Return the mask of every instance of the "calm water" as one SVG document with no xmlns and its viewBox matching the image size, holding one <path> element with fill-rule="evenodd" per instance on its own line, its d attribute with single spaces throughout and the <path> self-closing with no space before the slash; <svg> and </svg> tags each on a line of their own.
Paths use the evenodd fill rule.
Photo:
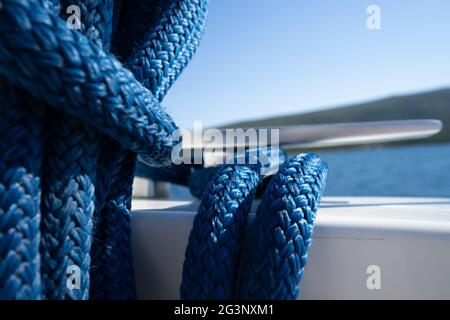
<svg viewBox="0 0 450 320">
<path fill-rule="evenodd" d="M 434 145 L 424 145 L 393 147 L 378 149 L 324 152 L 318 154 L 329 164 L 329 176 L 325 195 L 386 196 L 411 196 L 450 197 L 450 144 L 436 144 Z"/>
<path fill-rule="evenodd" d="M 325 195 L 332 196 L 348 195 L 359 196 L 412 196 L 435 197 L 450 197 L 450 143 L 448 144 L 422 145 L 370 149 L 320 152 L 319 154 L 327 163 L 329 167 L 329 175 Z M 189 191 L 183 187 L 174 186 L 171 191 L 176 198 L 190 198 Z"/>
</svg>

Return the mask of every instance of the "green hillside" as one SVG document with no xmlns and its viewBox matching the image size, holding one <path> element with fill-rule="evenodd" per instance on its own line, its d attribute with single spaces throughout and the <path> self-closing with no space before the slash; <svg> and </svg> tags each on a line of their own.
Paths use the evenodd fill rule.
<svg viewBox="0 0 450 320">
<path fill-rule="evenodd" d="M 440 119 L 443 123 L 443 129 L 439 134 L 424 140 L 420 140 L 421 143 L 450 142 L 450 89 L 444 89 L 429 92 L 409 95 L 396 96 L 365 103 L 356 104 L 307 113 L 301 114 L 295 114 L 252 121 L 236 123 L 225 127 L 250 127 L 307 124 L 368 121 L 413 119 Z"/>
</svg>

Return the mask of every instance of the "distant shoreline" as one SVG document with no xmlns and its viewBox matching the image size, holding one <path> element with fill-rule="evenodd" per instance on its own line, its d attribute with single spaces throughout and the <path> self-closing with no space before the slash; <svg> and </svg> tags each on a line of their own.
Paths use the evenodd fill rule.
<svg viewBox="0 0 450 320">
<path fill-rule="evenodd" d="M 285 125 L 300 125 L 355 122 L 418 119 L 437 119 L 442 121 L 443 127 L 440 133 L 426 139 L 385 143 L 378 145 L 383 147 L 388 146 L 417 144 L 446 143 L 450 143 L 450 89 L 440 89 L 427 92 L 422 92 L 414 94 L 395 96 L 381 99 L 364 103 L 355 104 L 306 113 L 301 113 L 242 122 L 233 123 L 222 127 L 225 128 L 242 128 L 273 127 Z M 361 148 L 363 145 L 340 147 L 338 149 Z M 337 148 L 320 148 L 323 149 L 335 149 Z"/>
</svg>

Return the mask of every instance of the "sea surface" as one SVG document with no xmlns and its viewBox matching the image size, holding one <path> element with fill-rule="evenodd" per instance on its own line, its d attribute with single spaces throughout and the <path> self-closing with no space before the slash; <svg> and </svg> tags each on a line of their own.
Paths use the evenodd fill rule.
<svg viewBox="0 0 450 320">
<path fill-rule="evenodd" d="M 333 151 L 317 153 L 327 162 L 329 168 L 329 175 L 325 195 L 383 196 L 412 196 L 435 197 L 450 197 L 450 144 L 434 144 L 432 145 L 419 145 L 381 148 L 377 149 L 357 149 L 342 151 Z"/>
<path fill-rule="evenodd" d="M 431 197 L 450 197 L 450 143 L 446 144 L 420 145 L 401 146 L 378 148 L 353 149 L 347 150 L 317 152 L 327 163 L 329 168 L 328 182 L 325 191 L 325 196 L 408 196 Z M 177 198 L 190 198 L 189 192 L 185 187 L 172 186 L 172 195 Z"/>
</svg>

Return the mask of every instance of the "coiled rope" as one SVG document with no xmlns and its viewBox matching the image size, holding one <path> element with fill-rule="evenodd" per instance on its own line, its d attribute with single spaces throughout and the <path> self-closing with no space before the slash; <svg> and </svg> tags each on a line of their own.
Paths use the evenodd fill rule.
<svg viewBox="0 0 450 320">
<path fill-rule="evenodd" d="M 200 206 L 189 239 L 183 270 L 183 276 L 180 292 L 183 299 L 295 299 L 298 294 L 298 286 L 306 263 L 307 251 L 310 246 L 313 226 L 327 174 L 327 166 L 314 154 L 301 154 L 282 164 L 277 174 L 273 176 L 264 191 L 253 222 L 250 227 L 247 226 L 248 216 L 257 187 L 262 178 L 258 168 L 242 165 L 225 165 L 214 175 L 202 197 Z M 246 229 L 250 230 L 245 242 Z"/>
<path fill-rule="evenodd" d="M 131 262 L 130 239 L 130 222 L 131 188 L 136 154 L 153 167 L 169 164 L 171 150 L 178 141 L 173 141 L 172 134 L 177 127 L 160 105 L 162 98 L 187 63 L 197 46 L 206 17 L 206 1 L 183 0 L 171 1 L 61 1 L 3 0 L 0 6 L 0 74 L 2 78 L 1 113 L 2 123 L 0 165 L 1 170 L 0 207 L 0 297 L 12 299 L 87 299 L 91 290 L 91 298 L 132 299 L 135 294 Z M 66 7 L 77 4 L 81 10 L 81 32 L 66 28 Z M 76 265 L 81 270 L 80 289 L 69 289 L 67 285 L 67 266 Z M 123 63 L 107 52 L 110 46 Z"/>
<path fill-rule="evenodd" d="M 0 299 L 136 299 L 130 239 L 131 189 L 137 158 L 146 163 L 137 169 L 151 177 L 189 185 L 193 194 L 203 198 L 191 233 L 184 266 L 180 297 L 187 299 L 224 298 L 295 298 L 310 242 L 313 223 L 326 177 L 326 166 L 314 155 L 300 155 L 285 163 L 275 177 L 263 179 L 257 166 L 235 165 L 206 169 L 186 165 L 157 168 L 169 165 L 172 148 L 181 141 L 172 138 L 176 125 L 160 104 L 168 90 L 191 58 L 199 42 L 205 25 L 207 0 L 0 0 L 0 148 Z M 254 222 L 248 246 L 243 245 L 247 218 L 254 195 L 267 184 Z M 66 27 L 72 4 L 80 8 L 80 31 Z M 69 270 L 80 270 L 79 283 L 68 284 Z"/>
</svg>

